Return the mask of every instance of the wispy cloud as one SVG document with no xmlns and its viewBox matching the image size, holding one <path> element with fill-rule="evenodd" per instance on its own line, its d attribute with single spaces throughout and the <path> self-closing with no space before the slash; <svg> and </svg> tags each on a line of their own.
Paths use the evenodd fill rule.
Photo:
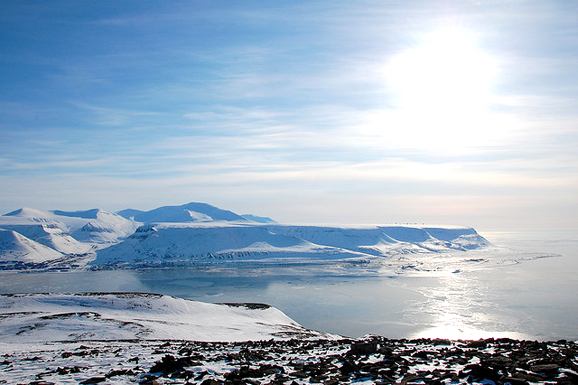
<svg viewBox="0 0 578 385">
<path fill-rule="evenodd" d="M 135 206 L 146 208 L 195 200 L 294 221 L 311 215 L 311 221 L 374 222 L 399 218 L 448 221 L 472 218 L 488 224 L 492 215 L 503 219 L 520 216 L 520 223 L 528 223 L 527 211 L 535 207 L 553 223 L 560 214 L 558 197 L 576 217 L 576 146 L 578 142 L 576 103 L 578 51 L 577 4 L 536 0 L 521 2 L 463 2 L 450 5 L 426 1 L 408 2 L 368 0 L 354 3 L 329 1 L 263 4 L 203 2 L 127 5 L 90 5 L 91 13 L 79 6 L 8 6 L 0 28 L 3 92 L 0 98 L 0 201 L 7 212 L 19 205 L 35 205 L 41 208 L 84 208 L 86 201 L 113 209 Z M 392 86 L 390 64 L 399 55 L 420 48 L 440 27 L 463 31 L 474 49 L 498 63 L 487 86 L 490 96 L 475 107 L 459 99 L 478 100 L 470 95 L 443 95 L 444 88 L 428 90 L 427 98 L 403 107 L 398 90 Z M 452 106 L 443 105 L 441 99 L 458 101 Z M 426 62 L 414 67 L 432 71 Z"/>
</svg>

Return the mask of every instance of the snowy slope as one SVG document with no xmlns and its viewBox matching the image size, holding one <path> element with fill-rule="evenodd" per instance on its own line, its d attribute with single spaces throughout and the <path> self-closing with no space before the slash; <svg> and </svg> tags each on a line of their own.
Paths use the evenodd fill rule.
<svg viewBox="0 0 578 385">
<path fill-rule="evenodd" d="M 202 341 L 235 341 L 301 338 L 332 338 L 332 335 L 317 332 L 306 329 L 292 320 L 279 310 L 265 305 L 254 304 L 238 305 L 211 304 L 154 294 L 128 293 L 107 294 L 103 293 L 86 293 L 82 294 L 28 294 L 0 295 L 0 340 L 6 343 L 85 340 L 176 339 Z"/>
<path fill-rule="evenodd" d="M 124 210 L 116 213 L 128 219 L 133 219 L 138 222 L 149 223 L 171 222 L 175 223 L 192 222 L 229 221 L 233 221 L 248 222 L 244 217 L 227 210 L 223 210 L 205 203 L 192 202 L 179 206 L 165 206 L 149 211 L 142 211 L 131 209 Z"/>
<path fill-rule="evenodd" d="M 134 233 L 140 224 L 131 220 L 128 220 L 119 215 L 107 212 L 98 209 L 94 217 L 82 227 L 71 234 L 74 238 L 82 242 L 100 244 L 111 244 L 118 243 L 119 241 L 128 237 Z"/>
<path fill-rule="evenodd" d="M 0 261 L 4 262 L 9 261 L 27 262 L 36 263 L 41 263 L 46 261 L 59 259 L 64 257 L 62 254 L 50 248 L 32 240 L 14 231 L 0 229 Z"/>
</svg>

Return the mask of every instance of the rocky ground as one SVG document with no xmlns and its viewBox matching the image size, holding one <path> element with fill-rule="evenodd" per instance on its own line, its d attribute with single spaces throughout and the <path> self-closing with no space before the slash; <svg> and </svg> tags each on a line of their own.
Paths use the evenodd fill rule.
<svg viewBox="0 0 578 385">
<path fill-rule="evenodd" d="M 545 342 L 492 339 L 475 341 L 421 340 L 393 340 L 380 337 L 368 337 L 363 339 L 262 341 L 237 343 L 192 342 L 188 341 L 138 341 L 53 343 L 47 344 L 0 346 L 0 383 L 19 384 L 49 384 L 82 383 L 127 384 L 131 383 L 152 384 L 307 384 L 311 383 L 332 384 L 350 383 L 389 384 L 456 384 L 460 383 L 503 384 L 578 384 L 578 347 L 574 341 Z"/>
</svg>

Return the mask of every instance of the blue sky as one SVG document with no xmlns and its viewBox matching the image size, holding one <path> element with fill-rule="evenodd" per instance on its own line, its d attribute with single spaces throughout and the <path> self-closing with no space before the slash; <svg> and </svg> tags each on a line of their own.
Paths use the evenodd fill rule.
<svg viewBox="0 0 578 385">
<path fill-rule="evenodd" d="M 436 223 L 468 225 L 484 229 L 578 229 L 578 3 L 569 1 L 331 1 L 200 1 L 0 2 L 0 210 L 4 213 L 20 207 L 73 210 L 97 207 L 112 211 L 128 208 L 146 209 L 198 200 L 237 212 L 269 216 L 283 222 L 316 223 Z"/>
</svg>

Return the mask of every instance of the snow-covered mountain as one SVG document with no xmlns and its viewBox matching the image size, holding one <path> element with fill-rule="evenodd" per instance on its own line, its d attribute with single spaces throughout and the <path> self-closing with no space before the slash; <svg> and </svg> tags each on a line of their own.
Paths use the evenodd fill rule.
<svg viewBox="0 0 578 385">
<path fill-rule="evenodd" d="M 277 233 L 264 226 L 253 224 L 235 224 L 219 222 L 198 224 L 173 224 L 167 223 L 142 226 L 126 241 L 99 251 L 96 260 L 91 263 L 95 265 L 127 264 L 154 265 L 161 263 L 182 264 L 228 260 L 243 261 L 265 260 L 278 262 L 280 260 L 286 261 L 360 259 L 370 257 L 362 253 L 336 247 L 315 244 L 295 236 Z"/>
<path fill-rule="evenodd" d="M 134 221 L 126 219 L 119 215 L 100 210 L 96 210 L 94 216 L 82 227 L 72 232 L 71 236 L 82 242 L 104 245 L 115 244 L 133 234 L 140 224 Z"/>
<path fill-rule="evenodd" d="M 205 203 L 192 202 L 179 206 L 164 206 L 148 211 L 142 211 L 131 209 L 116 212 L 125 218 L 144 223 L 161 223 L 166 222 L 175 223 L 198 222 L 229 221 L 236 221 L 245 222 L 248 220 L 239 215 L 227 210 L 223 210 L 211 205 Z"/>
<path fill-rule="evenodd" d="M 236 341 L 302 338 L 336 338 L 332 335 L 309 330 L 298 324 L 276 308 L 260 304 L 211 304 L 155 294 L 133 293 L 81 293 L 79 294 L 22 294 L 0 295 L 0 340 L 4 343 L 14 343 L 91 340 L 157 340 Z"/>
<path fill-rule="evenodd" d="M 51 211 L 44 211 L 27 208 L 23 208 L 7 214 L 0 216 L 0 228 L 9 229 L 16 231 L 25 236 L 65 254 L 83 254 L 90 250 L 92 244 L 101 245 L 110 245 L 130 236 L 140 224 L 117 215 L 98 209 L 70 212 L 57 210 Z"/>
<path fill-rule="evenodd" d="M 428 251 L 435 252 L 439 251 L 458 250 L 464 251 L 489 245 L 489 243 L 472 228 L 455 226 L 424 227 L 416 226 L 359 226 L 355 227 L 325 226 L 291 226 L 275 225 L 268 228 L 276 233 L 293 236 L 317 244 L 362 252 L 374 255 L 386 256 L 395 250 L 405 252 L 418 251 Z"/>
<path fill-rule="evenodd" d="M 211 223 L 166 223 L 142 226 L 133 235 L 123 242 L 99 251 L 97 257 L 91 264 L 105 266 L 117 265 L 130 266 L 184 265 L 206 262 L 228 261 L 291 262 L 347 261 L 369 261 L 394 255 L 414 253 L 437 253 L 447 251 L 464 251 L 490 245 L 487 241 L 476 233 L 474 229 L 463 227 L 449 227 L 366 226 L 350 227 L 291 226 L 273 224 L 209 222 Z"/>
<path fill-rule="evenodd" d="M 8 230 L 0 229 L 0 262 L 13 262 L 36 263 L 41 263 L 46 261 L 59 259 L 64 257 L 64 255 L 53 249 L 30 239 L 12 230 Z"/>
<path fill-rule="evenodd" d="M 63 218 L 50 212 L 27 208 L 23 208 L 1 216 L 0 217 L 0 228 L 7 230 L 13 230 L 26 237 L 52 249 L 64 254 L 83 254 L 89 252 L 91 248 L 90 245 L 84 244 L 70 236 L 70 227 L 74 228 L 78 226 L 77 221 L 72 221 L 68 224 L 64 223 Z"/>
<path fill-rule="evenodd" d="M 29 208 L 22 208 L 0 216 L 0 229 L 14 232 L 22 244 L 35 245 L 31 248 L 16 247 L 19 251 L 15 251 L 13 243 L 0 244 L 0 260 L 18 262 L 26 261 L 33 264 L 55 260 L 59 260 L 66 256 L 77 258 L 83 255 L 88 256 L 93 255 L 94 249 L 108 246 L 117 243 L 131 235 L 140 224 L 117 215 L 97 209 L 85 211 L 69 212 L 57 210 L 53 211 L 45 211 Z M 37 244 L 43 245 L 41 249 Z M 4 237 L 9 237 L 5 233 Z"/>
<path fill-rule="evenodd" d="M 75 258 L 75 265 L 83 266 L 92 259 L 91 265 L 105 267 L 174 266 L 231 261 L 236 262 L 303 263 L 335 261 L 364 262 L 413 253 L 439 253 L 451 251 L 466 251 L 490 245 L 473 228 L 452 226 L 305 226 L 272 223 L 270 218 L 247 215 L 243 216 L 203 203 L 192 202 L 181 206 L 164 206 L 150 211 L 124 210 L 115 214 L 98 209 L 79 211 L 47 211 L 25 208 L 0 216 L 0 229 L 9 230 L 3 236 L 7 241 L 0 244 L 0 261 L 26 261 L 37 263 L 53 260 L 62 261 L 57 268 L 66 268 L 66 257 Z"/>
</svg>

